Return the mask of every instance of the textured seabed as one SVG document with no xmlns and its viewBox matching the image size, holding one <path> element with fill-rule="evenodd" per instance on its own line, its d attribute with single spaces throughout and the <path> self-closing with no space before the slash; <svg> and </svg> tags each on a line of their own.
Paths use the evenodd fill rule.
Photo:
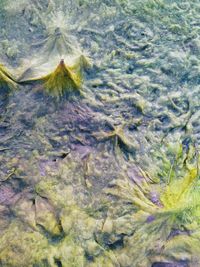
<svg viewBox="0 0 200 267">
<path fill-rule="evenodd" d="M 6 267 L 200 267 L 200 183 L 199 179 L 200 113 L 200 4 L 199 0 L 63 0 L 0 0 L 0 206 L 0 266 Z"/>
</svg>

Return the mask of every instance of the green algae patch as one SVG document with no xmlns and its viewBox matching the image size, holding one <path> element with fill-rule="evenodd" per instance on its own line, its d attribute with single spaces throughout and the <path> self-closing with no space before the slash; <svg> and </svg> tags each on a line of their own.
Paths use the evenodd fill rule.
<svg viewBox="0 0 200 267">
<path fill-rule="evenodd" d="M 21 267 L 151 267 L 160 265 L 179 266 L 200 266 L 199 247 L 200 208 L 199 201 L 199 103 L 199 70 L 200 62 L 198 58 L 200 50 L 199 34 L 199 1 L 144 0 L 82 1 L 18 0 L 14 5 L 11 0 L 3 1 L 0 7 L 0 21 L 2 25 L 0 54 L 1 60 L 14 68 L 20 66 L 25 70 L 18 80 L 22 90 L 13 90 L 9 97 L 0 99 L 0 234 L 0 266 Z M 13 89 L 16 81 L 2 65 L 0 72 L 1 88 Z M 65 95 L 86 95 L 66 101 Z M 88 71 L 92 66 L 87 55 L 92 57 L 93 69 Z M 53 101 L 51 96 L 63 101 Z M 8 23 L 11 18 L 13 23 Z"/>
<path fill-rule="evenodd" d="M 118 125 L 116 126 L 112 126 L 112 130 L 108 132 L 105 132 L 101 131 L 93 134 L 95 138 L 99 141 L 108 142 L 110 142 L 111 146 L 111 149 L 117 154 L 119 154 L 121 150 L 124 151 L 134 154 L 138 147 L 137 143 L 131 137 L 127 135 L 124 129 L 126 127 L 123 125 Z"/>
<path fill-rule="evenodd" d="M 199 199 L 199 183 L 198 168 L 194 159 L 188 155 L 188 161 L 185 170 L 185 175 L 181 177 L 176 177 L 169 182 L 167 178 L 165 184 L 160 184 L 154 185 L 148 178 L 143 177 L 143 182 L 137 183 L 125 178 L 119 179 L 110 184 L 109 188 L 105 190 L 106 194 L 114 196 L 118 198 L 118 204 L 122 207 L 131 203 L 136 208 L 129 219 L 129 226 L 126 218 L 121 228 L 118 219 L 110 218 L 105 221 L 103 232 L 111 242 L 113 233 L 116 239 L 119 230 L 126 234 L 124 240 L 124 246 L 120 251 L 126 254 L 135 266 L 141 266 L 139 262 L 143 262 L 144 266 L 149 266 L 150 262 L 168 260 L 173 261 L 174 259 L 178 262 L 183 259 L 190 262 L 198 262 L 195 246 L 199 225 L 199 214 L 200 210 Z M 127 233 L 129 228 L 133 234 Z"/>
<path fill-rule="evenodd" d="M 11 223 L 4 233 L 1 235 L 0 250 L 1 248 L 0 257 L 0 261 L 3 266 L 34 266 L 34 264 L 42 264 L 43 261 L 47 256 L 48 241 L 44 236 L 37 232 L 25 226 L 19 221 L 16 221 Z"/>
<path fill-rule="evenodd" d="M 66 92 L 79 91 L 80 90 L 82 81 L 81 82 L 81 77 L 79 76 L 68 67 L 66 65 L 62 59 L 56 69 L 51 73 L 46 76 L 38 79 L 43 82 L 46 92 L 53 96 L 62 97 Z"/>
<path fill-rule="evenodd" d="M 8 228 L 2 232 L 1 241 L 3 251 L 0 255 L 1 261 L 9 266 L 20 266 L 22 260 L 17 263 L 12 260 L 18 252 L 6 249 L 6 235 L 10 235 L 14 232 L 12 225 L 17 223 L 23 227 L 23 232 L 20 227 L 19 234 L 23 234 L 26 239 L 27 245 L 23 245 L 24 239 L 18 244 L 19 236 L 14 239 L 11 248 L 18 247 L 23 251 L 23 265 L 28 266 L 40 265 L 55 266 L 59 264 L 67 267 L 74 266 L 120 266 L 124 267 L 131 266 L 150 266 L 153 262 L 161 260 L 181 260 L 181 255 L 176 248 L 180 246 L 179 239 L 174 232 L 178 231 L 183 238 L 181 249 L 185 255 L 189 248 L 192 257 L 196 257 L 197 251 L 193 247 L 196 241 L 190 245 L 189 240 L 184 236 L 190 233 L 191 241 L 196 239 L 199 225 L 198 220 L 199 212 L 198 171 L 193 152 L 187 153 L 185 171 L 185 176 L 175 176 L 169 180 L 167 176 L 164 182 L 160 184 L 149 177 L 147 173 L 135 165 L 134 161 L 127 162 L 122 153 L 117 156 L 118 161 L 112 157 L 112 152 L 103 147 L 103 151 L 86 151 L 86 155 L 72 151 L 63 159 L 59 159 L 57 171 L 52 165 L 48 166 L 48 171 L 45 176 L 39 176 L 35 182 L 35 192 L 23 195 L 11 209 L 18 219 L 12 222 Z M 170 144 L 168 148 L 169 155 L 176 155 L 185 158 L 183 150 Z M 28 245 L 29 241 L 32 248 L 33 254 L 29 254 Z M 25 237 L 32 232 L 32 240 Z M 35 238 L 40 240 L 40 246 L 36 243 Z M 91 186 L 87 187 L 90 182 Z"/>
<path fill-rule="evenodd" d="M 1 64 L 0 65 L 0 87 L 3 88 L 12 89 L 16 89 L 17 85 L 14 78 L 12 76 L 6 68 Z"/>
<path fill-rule="evenodd" d="M 65 237 L 59 245 L 54 247 L 49 255 L 49 265 L 55 267 L 59 265 L 69 267 L 74 266 L 72 267 L 86 266 L 86 260 L 84 256 L 84 251 L 81 246 L 77 243 L 70 237 Z"/>
<path fill-rule="evenodd" d="M 36 210 L 35 214 L 35 218 L 36 224 L 41 226 L 48 232 L 52 235 L 54 236 L 58 236 L 61 235 L 62 231 L 61 225 L 60 224 L 58 220 L 58 218 L 56 218 L 56 214 L 54 210 L 47 200 L 38 196 L 37 196 L 35 200 L 35 210 Z"/>
<path fill-rule="evenodd" d="M 18 82 L 23 85 L 29 84 L 34 85 L 36 84 L 36 88 L 43 89 L 47 94 L 55 97 L 60 98 L 65 95 L 76 93 L 82 93 L 82 87 L 84 79 L 84 72 L 89 69 L 92 65 L 90 59 L 86 56 L 75 42 L 71 35 L 66 35 L 65 28 L 59 27 L 55 27 L 55 25 L 49 25 L 49 21 L 43 22 L 47 28 L 47 35 L 45 39 L 40 42 L 34 45 L 40 48 L 34 54 L 34 55 L 29 61 L 29 66 L 27 69 L 27 59 L 22 63 L 19 69 L 19 73 L 21 74 L 18 79 Z"/>
<path fill-rule="evenodd" d="M 82 55 L 74 58 L 74 59 L 70 58 L 66 58 L 66 63 L 62 58 L 56 68 L 53 69 L 53 62 L 48 62 L 50 63 L 43 64 L 41 68 L 34 67 L 29 69 L 20 77 L 19 82 L 21 84 L 31 84 L 35 82 L 38 84 L 40 84 L 46 93 L 57 98 L 60 98 L 65 95 L 69 95 L 73 93 L 78 94 L 82 93 L 82 86 L 84 78 L 84 70 L 90 68 L 91 64 L 89 60 L 84 56 Z M 70 61 L 69 65 L 65 64 Z"/>
</svg>

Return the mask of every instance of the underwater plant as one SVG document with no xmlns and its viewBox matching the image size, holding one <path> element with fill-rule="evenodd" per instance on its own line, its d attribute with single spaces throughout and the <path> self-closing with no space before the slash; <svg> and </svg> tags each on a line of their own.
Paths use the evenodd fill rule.
<svg viewBox="0 0 200 267">
<path fill-rule="evenodd" d="M 0 87 L 8 89 L 12 89 L 16 88 L 16 83 L 14 79 L 7 69 L 1 64 L 0 65 Z"/>
<path fill-rule="evenodd" d="M 77 64 L 77 60 L 75 65 L 69 65 L 71 66 L 66 65 L 64 59 L 61 59 L 60 62 L 56 68 L 52 71 L 48 72 L 48 70 L 45 70 L 45 73 L 39 77 L 37 77 L 37 72 L 39 76 L 39 70 L 34 73 L 34 70 L 32 76 L 26 78 L 26 74 L 30 74 L 25 72 L 23 76 L 21 78 L 20 83 L 24 83 L 23 84 L 36 82 L 41 83 L 44 87 L 45 91 L 49 94 L 58 98 L 63 96 L 64 95 L 72 92 L 76 92 L 80 93 L 81 91 L 81 87 L 83 79 L 81 65 Z M 50 66 L 45 67 L 48 69 L 49 67 Z"/>
<path fill-rule="evenodd" d="M 36 82 L 43 84 L 47 93 L 58 98 L 68 93 L 74 92 L 78 92 L 80 93 L 83 80 L 83 75 L 84 71 L 91 67 L 90 61 L 82 52 L 75 38 L 71 36 L 65 23 L 66 19 L 62 12 L 54 13 L 56 14 L 50 12 L 52 16 L 44 19 L 44 26 L 46 30 L 44 39 L 38 43 L 34 43 L 32 47 L 36 48 L 35 56 L 30 59 L 27 67 L 27 61 L 24 61 L 25 68 L 18 80 L 20 84 L 24 84 Z"/>
<path fill-rule="evenodd" d="M 73 91 L 80 93 L 83 80 L 83 74 L 84 70 L 86 70 L 92 66 L 89 59 L 82 54 L 74 59 L 74 63 L 69 63 L 71 64 L 67 65 L 62 58 L 57 66 L 57 67 L 48 73 L 48 68 L 52 69 L 53 64 L 51 63 L 44 64 L 43 68 L 41 70 L 33 67 L 26 70 L 18 80 L 18 83 L 21 84 L 31 83 L 35 81 L 43 84 L 46 92 L 53 96 L 60 97 L 64 95 L 65 93 L 69 93 Z M 11 89 L 16 88 L 17 83 L 13 77 L 3 65 L 0 65 L 0 86 Z M 41 77 L 37 77 L 40 72 L 45 74 L 41 74 L 40 73 Z"/>
<path fill-rule="evenodd" d="M 200 267 L 200 215 L 199 172 L 197 163 L 200 131 L 199 122 L 199 70 L 200 62 L 198 58 L 200 50 L 199 29 L 199 0 L 168 0 L 115 0 L 111 1 L 87 0 L 18 0 L 14 2 L 10 0 L 1 0 L 0 9 L 1 40 L 0 55 L 6 66 L 19 67 L 19 73 L 23 75 L 16 81 L 4 67 L 0 66 L 0 266 L 15 267 L 158 267 Z M 91 65 L 90 60 L 86 57 L 87 51 L 92 55 L 95 70 L 88 72 Z M 8 94 L 19 83 L 25 86 Z M 189 145 L 194 144 L 198 146 L 192 149 Z"/>
<path fill-rule="evenodd" d="M 70 92 L 74 90 L 79 92 L 81 87 L 82 80 L 80 76 L 77 74 L 69 67 L 65 64 L 64 60 L 61 60 L 59 64 L 55 70 L 51 73 L 44 77 L 40 78 L 40 79 L 44 84 L 45 89 L 46 91 L 54 96 L 60 97 L 64 95 L 66 91 L 67 92 Z"/>
<path fill-rule="evenodd" d="M 95 133 L 93 134 L 96 139 L 99 140 L 106 141 L 110 140 L 113 145 L 114 150 L 116 151 L 116 149 L 120 148 L 122 149 L 123 147 L 126 151 L 133 152 L 134 152 L 136 148 L 135 146 L 136 146 L 132 140 L 131 142 L 125 133 L 124 126 L 125 125 L 121 125 L 115 126 L 111 125 L 112 129 L 112 130 L 108 132 L 100 131 L 99 133 Z"/>
<path fill-rule="evenodd" d="M 185 167 L 185 175 L 182 177 L 175 177 L 169 181 L 167 176 L 165 184 L 154 184 L 146 175 L 139 183 L 126 177 L 123 177 L 111 183 L 109 188 L 105 190 L 106 194 L 116 196 L 124 204 L 130 205 L 131 202 L 134 208 L 132 228 L 134 235 L 125 238 L 126 242 L 124 249 L 129 247 L 128 252 L 126 249 L 126 254 L 132 257 L 135 266 L 148 266 L 149 262 L 160 259 L 174 260 L 178 262 L 182 260 L 188 259 L 188 250 L 196 260 L 197 254 L 197 250 L 194 244 L 200 244 L 198 240 L 198 235 L 200 207 L 199 181 L 198 164 L 192 164 L 188 162 Z M 182 253 L 181 256 L 177 247 L 181 248 Z M 143 265 L 140 265 L 140 261 L 147 262 Z M 182 246 L 181 244 L 181 238 L 183 241 Z M 165 246 L 167 249 L 165 252 Z"/>
</svg>

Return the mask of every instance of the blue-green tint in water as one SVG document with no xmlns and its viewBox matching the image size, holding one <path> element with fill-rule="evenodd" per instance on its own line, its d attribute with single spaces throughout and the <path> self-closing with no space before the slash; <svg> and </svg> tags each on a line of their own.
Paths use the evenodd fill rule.
<svg viewBox="0 0 200 267">
<path fill-rule="evenodd" d="M 184 267 L 200 267 L 200 184 L 199 180 L 200 110 L 200 0 L 110 0 L 36 0 L 0 0 L 0 206 L 0 266 L 5 267 Z"/>
</svg>

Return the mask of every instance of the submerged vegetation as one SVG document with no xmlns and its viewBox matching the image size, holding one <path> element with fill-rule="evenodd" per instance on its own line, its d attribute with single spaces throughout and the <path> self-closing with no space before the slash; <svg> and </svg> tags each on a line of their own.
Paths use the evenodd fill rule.
<svg viewBox="0 0 200 267">
<path fill-rule="evenodd" d="M 150 266 L 155 262 L 165 261 L 186 264 L 190 261 L 193 266 L 198 266 L 198 237 L 200 205 L 198 163 L 199 157 L 182 151 L 180 157 L 186 159 L 187 163 L 181 166 L 185 173 L 182 177 L 178 175 L 170 180 L 164 176 L 161 183 L 152 179 L 147 172 L 135 166 L 135 162 L 128 162 L 121 157 L 120 167 L 118 162 L 113 162 L 113 156 L 112 151 L 103 153 L 87 151 L 85 155 L 76 150 L 58 161 L 57 167 L 51 167 L 50 162 L 45 164 L 45 176 L 39 172 L 35 173 L 34 181 L 26 181 L 35 184 L 34 192 L 27 192 L 15 202 L 11 209 L 15 215 L 16 219 L 8 224 L 6 230 L 1 237 L 1 246 L 0 258 L 3 265 L 20 266 L 25 262 L 30 265 L 36 264 L 40 266 L 45 262 L 47 266 L 56 266 L 57 261 L 63 266 L 118 266 Z M 108 175 L 109 179 L 114 178 L 106 187 L 97 184 L 102 183 L 101 178 Z M 33 166 L 43 158 L 39 156 L 35 162 L 28 162 Z M 18 171 L 22 173 L 27 169 L 26 165 Z M 32 248 L 30 252 L 30 241 Z M 19 232 L 16 235 L 16 228 Z M 109 166 L 109 170 L 105 169 Z"/>
<path fill-rule="evenodd" d="M 37 82 L 41 83 L 47 93 L 60 99 L 64 95 L 68 94 L 75 92 L 81 92 L 84 75 L 84 71 L 91 67 L 90 60 L 79 51 L 78 47 L 74 46 L 70 39 L 57 27 L 54 32 L 47 37 L 40 45 L 39 43 L 41 59 L 37 53 L 35 60 L 34 58 L 32 63 L 31 61 L 31 66 L 25 70 L 19 79 L 19 83 L 23 84 Z M 59 60 L 61 62 L 58 64 Z"/>
<path fill-rule="evenodd" d="M 198 166 L 192 165 L 185 169 L 185 175 L 182 177 L 177 177 L 168 184 L 167 178 L 164 184 L 154 184 L 150 178 L 145 175 L 140 181 L 127 179 L 127 177 L 123 177 L 110 184 L 110 188 L 106 189 L 106 194 L 110 194 L 118 197 L 122 201 L 120 205 L 124 203 L 132 203 L 135 210 L 131 217 L 133 221 L 132 226 L 133 236 L 125 238 L 129 249 L 127 253 L 132 259 L 136 267 L 140 265 L 141 260 L 147 267 L 149 261 L 157 259 L 159 260 L 165 258 L 171 261 L 173 260 L 185 262 L 191 261 L 194 266 L 198 266 L 199 261 L 197 258 L 195 246 L 197 241 L 197 235 L 199 231 L 200 194 L 199 193 L 199 179 Z M 188 251 L 192 257 L 188 257 Z M 148 261 L 146 255 L 150 255 Z M 179 249 L 181 253 L 179 255 Z"/>
<path fill-rule="evenodd" d="M 79 71 L 73 66 L 71 67 L 66 65 L 64 61 L 64 59 L 62 59 L 56 68 L 52 73 L 50 73 L 45 76 L 31 79 L 26 81 L 23 81 L 23 83 L 27 83 L 35 81 L 39 82 L 43 85 L 46 92 L 50 95 L 57 97 L 61 97 L 67 93 L 72 93 L 73 91 L 78 92 L 80 92 L 82 84 L 82 76 L 81 76 Z"/>
<path fill-rule="evenodd" d="M 4 88 L 9 89 L 15 89 L 17 85 L 14 79 L 5 67 L 1 64 L 0 65 L 0 87 L 6 89 Z"/>
<path fill-rule="evenodd" d="M 66 66 L 64 60 L 61 60 L 54 72 L 40 79 L 44 82 L 44 86 L 47 91 L 48 92 L 53 95 L 60 96 L 64 95 L 65 92 L 68 91 L 70 92 L 74 90 L 79 90 L 81 86 L 81 77 L 76 74 L 73 70 Z"/>
<path fill-rule="evenodd" d="M 200 100 L 199 71 L 200 61 L 198 57 L 200 52 L 199 27 L 199 0 L 190 1 L 152 0 L 114 0 L 108 1 L 90 0 L 40 0 L 36 1 L 24 0 L 17 0 L 14 6 L 11 0 L 6 0 L 0 7 L 0 22 L 2 26 L 0 52 L 1 61 L 21 75 L 12 75 L 2 64 L 0 67 L 0 266 L 5 267 L 173 267 L 200 267 L 200 215 L 199 138 Z M 21 90 L 13 90 L 18 86 Z"/>
<path fill-rule="evenodd" d="M 19 81 L 21 84 L 32 83 L 36 82 L 41 84 L 44 88 L 46 92 L 50 95 L 60 98 L 64 95 L 76 92 L 80 93 L 81 92 L 84 75 L 84 70 L 89 68 L 91 65 L 88 59 L 82 55 L 74 59 L 74 62 L 72 62 L 68 66 L 62 58 L 57 66 L 53 71 L 49 73 L 49 65 L 43 67 L 46 68 L 43 75 L 37 77 L 37 72 L 39 76 L 39 72 L 36 68 L 36 71 L 29 69 L 22 75 Z M 67 61 L 71 61 L 71 59 L 67 58 Z M 32 74 L 34 76 L 29 76 Z M 53 65 L 50 68 L 51 69 Z"/>
</svg>

